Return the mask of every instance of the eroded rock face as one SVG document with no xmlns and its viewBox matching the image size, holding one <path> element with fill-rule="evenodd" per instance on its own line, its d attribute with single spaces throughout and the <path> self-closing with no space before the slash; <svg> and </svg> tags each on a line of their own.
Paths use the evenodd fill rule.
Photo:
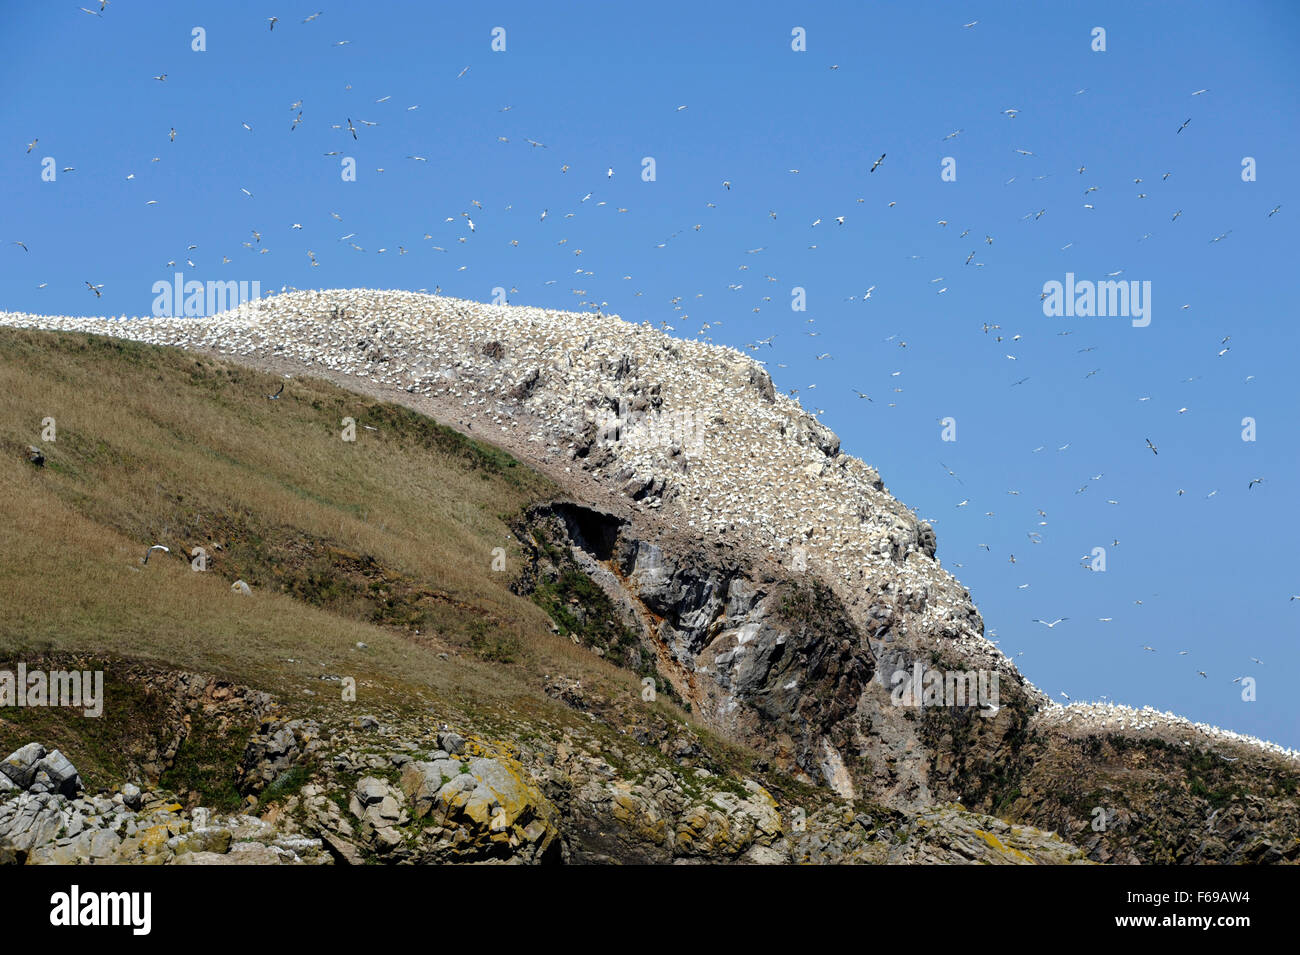
<svg viewBox="0 0 1300 955">
<path fill-rule="evenodd" d="M 758 864 L 874 862 L 1013 863 L 1086 861 L 1081 850 L 1050 834 L 967 812 L 959 806 L 937 807 L 922 817 L 875 806 L 868 815 L 830 797 L 803 804 L 782 798 L 756 780 L 694 765 L 709 758 L 699 747 L 654 726 L 645 709 L 634 706 L 636 724 L 618 729 L 625 743 L 602 742 L 596 729 L 566 731 L 556 740 L 536 739 L 509 751 L 465 732 L 463 757 L 424 748 L 438 743 L 432 722 L 395 721 L 376 742 L 351 733 L 334 734 L 322 775 L 300 791 L 302 830 L 319 838 L 339 863 L 369 862 L 654 863 L 691 862 Z M 591 694 L 583 700 L 584 712 L 612 727 L 626 719 L 620 704 Z M 346 809 L 331 798 L 341 780 L 350 780 Z"/>
<path fill-rule="evenodd" d="M 246 747 L 239 773 L 238 784 L 241 791 L 255 794 L 273 783 L 296 765 L 300 764 L 317 752 L 321 745 L 319 725 L 309 720 L 268 720 L 261 724 Z"/>
<path fill-rule="evenodd" d="M 615 862 L 1001 864 L 1104 862 L 1281 863 L 1300 860 L 1299 813 L 1278 813 L 1278 805 L 1296 807 L 1295 781 L 1260 756 L 1242 770 L 1221 756 L 1152 739 L 1145 747 L 1120 739 L 1037 737 L 1023 713 L 1017 725 L 1030 751 L 1020 766 L 973 765 L 970 733 L 983 732 L 984 720 L 921 722 L 929 748 L 947 753 L 955 765 L 941 768 L 972 781 L 961 804 L 935 800 L 921 810 L 835 796 L 828 787 L 798 787 L 761 759 L 739 770 L 687 722 L 628 697 L 613 698 L 560 674 L 552 676 L 556 699 L 582 715 L 569 723 L 535 713 L 495 726 L 490 740 L 462 724 L 453 730 L 440 716 L 381 711 L 372 730 L 346 715 L 327 722 L 286 717 L 257 728 L 247 743 L 249 753 L 266 754 L 268 739 L 309 726 L 314 748 L 295 787 L 266 786 L 245 812 L 216 812 L 173 793 L 130 785 L 75 797 L 29 790 L 0 795 L 0 862 L 43 864 L 282 864 Z M 1000 796 L 995 776 L 1003 771 L 1018 789 L 1010 803 Z M 1105 831 L 1094 830 L 1091 800 L 1107 811 Z M 13 763 L 41 762 L 38 744 Z M 1171 795 L 1166 780 L 1199 780 Z M 1238 791 L 1251 781 L 1260 793 Z"/>
<path fill-rule="evenodd" d="M 637 630 L 656 670 L 708 725 L 774 756 L 777 766 L 850 797 L 854 792 L 854 774 L 846 768 L 842 749 L 850 739 L 845 729 L 875 668 L 872 653 L 832 592 L 814 583 L 807 587 L 772 568 L 758 572 L 734 560 L 670 552 L 655 543 L 635 536 L 615 517 L 572 504 L 536 509 L 531 520 L 553 541 L 563 541 L 578 567 L 604 589 L 629 626 Z"/>
</svg>

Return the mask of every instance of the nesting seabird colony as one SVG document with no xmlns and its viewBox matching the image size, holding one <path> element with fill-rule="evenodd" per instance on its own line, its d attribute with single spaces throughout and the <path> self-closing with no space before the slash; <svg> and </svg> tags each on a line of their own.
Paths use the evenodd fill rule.
<svg viewBox="0 0 1300 955">
<path fill-rule="evenodd" d="M 1035 721 L 1045 726 L 1131 731 L 1160 728 L 1192 732 L 1217 741 L 1249 744 L 1298 760 L 1297 751 L 1164 713 L 1112 704 L 1055 704 L 1030 684 L 983 634 L 983 623 L 967 591 L 934 557 L 934 532 L 888 492 L 874 468 L 840 450 L 838 438 L 794 399 L 776 391 L 761 365 L 737 349 L 683 339 L 609 315 L 479 303 L 412 292 L 356 289 L 274 293 L 209 318 L 125 318 L 41 316 L 0 311 L 0 325 L 93 333 L 253 360 L 284 359 L 414 394 L 452 400 L 472 418 L 491 425 L 625 493 L 633 506 L 657 513 L 682 530 L 768 555 L 793 571 L 809 570 L 830 585 L 869 635 L 884 606 L 906 621 L 899 636 L 938 638 L 972 666 L 993 667 L 1014 677 L 1041 704 Z"/>
</svg>

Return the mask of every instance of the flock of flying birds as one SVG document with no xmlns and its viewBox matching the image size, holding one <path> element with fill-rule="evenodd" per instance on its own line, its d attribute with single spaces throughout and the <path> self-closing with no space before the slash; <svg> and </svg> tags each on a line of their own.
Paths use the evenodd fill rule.
<svg viewBox="0 0 1300 955">
<path fill-rule="evenodd" d="M 461 231 L 452 247 L 466 244 L 479 232 L 473 216 L 482 214 L 488 210 L 480 200 L 472 199 L 459 215 L 446 216 L 442 224 L 452 226 L 451 232 Z M 966 228 L 957 233 L 960 240 L 970 237 L 971 251 L 963 257 L 961 268 L 985 268 L 984 263 L 978 260 L 981 248 L 987 250 L 994 245 L 995 237 L 985 232 L 972 233 L 972 229 Z M 378 126 L 380 122 L 343 115 L 340 122 L 330 122 L 328 127 L 353 142 L 360 143 L 368 128 Z M 1085 209 L 1093 209 L 1098 186 L 1085 180 L 1087 165 L 1082 163 L 1068 172 L 1079 179 L 1082 204 Z M 852 208 L 837 215 L 818 216 L 809 221 L 805 219 L 805 228 L 816 230 L 835 222 L 834 229 L 844 228 L 852 216 Z M 292 134 L 304 121 L 305 110 L 303 98 L 287 104 L 286 134 Z M 986 335 L 993 333 L 997 343 L 1010 347 L 1023 339 L 1020 333 L 1004 333 L 1000 324 L 983 322 L 981 331 Z M 242 242 L 243 247 L 258 254 L 269 254 L 270 250 L 263 242 L 263 231 L 251 227 L 247 236 Z M 562 226 L 565 220 L 574 219 L 595 197 L 596 189 L 591 189 L 578 199 L 571 210 L 560 213 L 557 217 Z M 583 307 L 601 312 L 609 303 L 605 301 L 597 301 L 583 288 L 571 288 L 572 293 Z M 781 336 L 773 334 L 747 343 L 742 347 L 756 355 L 764 348 L 775 349 L 774 340 Z M 674 232 L 655 246 L 661 250 L 680 235 L 703 230 L 703 223 L 692 223 Z M 690 319 L 682 296 L 676 296 L 668 302 L 679 315 L 671 320 L 682 324 Z M 716 318 L 702 323 L 695 336 L 712 342 L 709 332 L 724 323 Z M 358 234 L 350 232 L 338 237 L 337 243 L 345 243 L 356 252 L 368 251 L 357 241 Z M 445 246 L 435 244 L 433 232 L 424 232 L 423 240 L 433 252 L 448 254 L 450 250 Z M 1143 176 L 1132 178 L 1138 199 L 1147 199 L 1150 195 Z M 1051 621 L 1035 618 L 1031 621 L 1051 630 L 1069 621 L 1070 617 L 1059 617 Z M 192 255 L 199 247 L 191 242 L 179 259 L 191 268 L 197 268 Z M 86 13 L 101 18 L 108 10 L 111 0 L 101 0 L 98 9 L 79 8 Z M 559 237 L 556 242 L 557 247 L 578 257 L 584 253 L 582 248 L 568 248 L 569 238 Z M 846 301 L 869 302 L 877 286 L 872 285 L 859 295 L 848 296 Z M 883 151 L 870 165 L 868 175 L 876 173 L 885 165 L 888 153 Z M 1047 214 L 1047 208 L 1030 209 L 1021 219 L 1037 221 Z M 523 142 L 530 150 L 549 150 L 547 143 L 527 137 Z M 84 285 L 98 299 L 102 297 L 104 284 L 85 280 Z M 594 272 L 579 266 L 573 270 L 579 282 L 595 278 Z M 1021 112 L 1016 106 L 999 111 L 1006 121 L 1014 121 Z M 536 212 L 538 225 L 544 224 L 553 216 L 548 206 Z M 1189 117 L 1170 132 L 1170 136 L 1178 136 L 1189 127 L 1195 117 Z M 751 310 L 756 313 L 773 300 L 771 295 L 761 295 Z M 1230 350 L 1230 336 L 1223 336 L 1217 356 L 1222 359 Z M 909 343 L 896 334 L 883 340 L 905 350 Z M 1042 543 L 1042 530 L 1027 531 L 1027 539 L 1031 545 Z M 930 282 L 941 287 L 935 289 L 936 294 L 944 294 L 950 289 L 941 275 Z M 315 250 L 306 248 L 305 253 L 314 269 L 322 265 Z M 174 143 L 179 135 L 176 126 L 169 126 L 164 135 L 168 143 Z M 964 133 L 965 129 L 956 129 L 942 137 L 941 143 L 955 140 Z M 1024 159 L 1035 157 L 1034 151 L 1017 147 L 1012 151 Z M 151 73 L 152 82 L 164 83 L 168 82 L 168 72 Z M 724 193 L 732 193 L 734 181 L 727 178 L 718 184 Z M 570 164 L 556 161 L 557 175 L 565 176 L 571 168 Z M 274 32 L 280 20 L 276 15 L 265 18 L 269 31 Z M 303 229 L 302 223 L 285 223 L 283 228 L 287 234 Z M 404 160 L 419 163 L 428 161 L 428 157 L 417 154 L 407 154 Z M 1159 455 L 1158 445 L 1148 437 L 1144 447 L 1154 455 Z M 855 388 L 853 392 L 860 400 L 875 403 L 871 395 Z M 322 16 L 321 11 L 302 18 L 301 24 L 311 24 Z M 375 105 L 387 108 L 393 96 L 386 95 L 375 100 Z M 834 356 L 828 350 L 812 356 L 818 361 L 832 360 Z M 728 291 L 739 292 L 744 289 L 744 281 L 728 283 Z M 1209 243 L 1217 243 L 1227 238 L 1232 229 L 1209 238 Z M 403 256 L 412 251 L 403 244 L 394 244 L 397 256 Z M 1093 477 L 1074 493 L 1079 494 L 1087 490 L 1091 482 L 1101 480 L 1102 474 Z M 1264 482 L 1264 477 L 1255 477 L 1246 485 L 1249 491 Z M 31 154 L 40 140 L 34 136 L 26 145 L 26 153 Z M 1282 210 L 1280 204 L 1264 212 L 1264 217 L 1271 218 Z M 741 280 L 750 269 L 746 259 L 738 267 Z M 776 276 L 765 273 L 762 280 L 769 285 L 779 282 Z M 1015 388 L 1030 381 L 1027 375 L 1012 382 L 1010 387 Z M 801 334 L 816 338 L 821 333 L 814 328 L 807 328 Z M 744 250 L 750 256 L 765 252 L 765 246 Z M 12 244 L 27 252 L 29 248 L 24 240 L 13 240 Z M 327 157 L 337 157 L 343 154 L 343 149 L 334 149 L 323 154 Z M 1040 509 L 1038 527 L 1046 527 L 1046 512 Z M 455 80 L 461 80 L 470 70 L 468 65 L 455 74 Z M 612 180 L 616 174 L 613 165 L 606 169 L 605 180 Z M 658 323 L 665 331 L 674 331 L 675 327 L 665 320 Z M 609 205 L 605 200 L 595 199 L 591 207 L 598 208 Z M 520 240 L 518 236 L 507 238 L 511 247 L 519 247 Z M 1199 88 L 1191 93 L 1191 97 L 1199 97 L 1211 91 Z M 1171 215 L 1170 222 L 1177 222 L 1183 212 L 1179 208 Z M 251 200 L 256 198 L 250 190 L 240 187 L 243 196 Z M 954 471 L 941 463 L 948 475 L 962 483 Z M 936 227 L 949 229 L 948 219 L 939 219 Z M 379 254 L 390 253 L 389 247 L 385 245 L 373 250 Z M 344 217 L 332 211 L 328 215 L 341 224 Z M 767 213 L 771 220 L 778 220 L 778 210 L 772 209 Z M 255 132 L 250 124 L 244 121 L 241 125 L 248 134 Z M 964 499 L 955 506 L 962 509 L 970 505 L 970 499 Z M 672 109 L 679 113 L 688 109 L 688 105 L 675 105 Z M 857 197 L 853 205 L 862 205 L 868 202 L 866 197 Z M 164 263 L 167 268 L 177 268 L 177 258 Z M 1163 172 L 1158 182 L 1167 181 L 1173 173 Z M 420 109 L 419 104 L 404 107 L 407 113 Z M 510 138 L 503 135 L 496 138 L 505 145 L 511 142 Z M 228 265 L 232 261 L 228 255 L 222 255 L 221 264 Z M 966 29 L 976 27 L 978 20 L 961 25 Z M 513 107 L 506 105 L 500 108 L 499 113 L 509 113 Z M 164 160 L 161 155 L 150 158 L 152 163 L 160 163 Z M 334 41 L 334 46 L 346 46 L 350 40 Z M 718 209 L 718 203 L 710 201 L 705 204 L 710 209 Z M 1156 648 L 1143 644 L 1142 650 L 1156 653 Z M 799 176 L 799 168 L 790 168 L 787 174 Z M 1004 358 L 1013 361 L 1018 357 L 1009 351 Z M 810 393 L 818 386 L 814 382 L 804 389 Z M 65 173 L 75 172 L 75 166 L 62 167 Z M 794 388 L 787 392 L 793 397 L 799 394 L 800 389 Z M 1122 270 L 1108 273 L 1108 278 L 1116 278 Z M 1196 670 L 1199 677 L 1209 679 L 1205 671 Z M 1010 553 L 1008 562 L 1016 564 L 1017 557 Z M 1087 94 L 1087 89 L 1078 89 L 1074 96 Z M 1013 176 L 1004 183 L 1009 185 L 1015 182 L 1018 176 Z M 155 205 L 159 200 L 147 199 L 145 205 Z M 616 214 L 629 211 L 624 207 L 616 207 Z M 1084 347 L 1078 353 L 1092 352 L 1093 347 Z M 1113 617 L 1101 617 L 1100 622 L 1110 623 Z M 896 208 L 896 201 L 888 201 L 888 209 Z M 1057 448 L 1058 453 L 1069 449 L 1067 444 Z M 815 326 L 815 319 L 805 319 L 807 325 Z M 1259 658 L 1251 657 L 1253 663 L 1263 666 Z M 511 212 L 513 205 L 504 205 L 504 212 Z M 556 285 L 558 280 L 550 279 L 545 285 Z M 133 172 L 126 175 L 126 180 L 135 180 Z M 1184 415 L 1190 409 L 1183 407 L 1177 412 Z M 1205 496 L 1214 497 L 1219 491 L 1215 489 Z M 1100 368 L 1089 372 L 1087 378 L 1097 374 Z M 830 66 L 831 72 L 839 69 L 838 63 Z M 1045 447 L 1038 447 L 1032 453 L 1044 452 Z M 1187 492 L 1180 487 L 1176 493 L 1181 496 Z M 1033 178 L 1044 179 L 1051 173 L 1046 173 Z M 823 409 L 812 409 L 815 414 L 822 415 Z M 895 385 L 894 393 L 901 393 L 903 389 Z M 1062 336 L 1072 334 L 1067 330 L 1057 333 Z M 1190 650 L 1180 650 L 1178 655 L 1187 655 Z M 622 280 L 630 281 L 633 276 L 623 275 Z M 1012 489 L 1007 494 L 1019 495 L 1019 491 Z M 980 544 L 980 549 L 990 550 L 987 544 Z M 888 407 L 896 407 L 896 401 L 889 401 Z M 1139 241 L 1151 238 L 1148 232 Z M 895 371 L 891 376 L 896 378 L 902 373 Z M 642 296 L 644 292 L 636 291 L 633 296 Z M 1061 249 L 1069 249 L 1074 243 L 1069 243 Z M 278 393 L 267 397 L 273 399 L 280 397 Z M 1138 401 L 1147 401 L 1150 397 L 1140 397 Z M 460 266 L 456 271 L 464 271 L 467 266 Z M 49 284 L 43 282 L 37 287 L 44 288 Z M 783 363 L 777 363 L 778 368 L 788 367 Z M 1300 598 L 1298 594 L 1290 597 L 1293 601 Z M 1114 500 L 1108 499 L 1108 504 L 1119 504 Z M 1233 682 L 1240 682 L 1243 678 L 1238 676 Z M 441 292 L 441 287 L 436 287 L 434 293 Z M 695 298 L 702 298 L 704 293 L 698 293 Z M 1061 693 L 1062 698 L 1069 699 L 1067 694 Z M 1088 554 L 1083 559 L 1086 567 Z M 808 248 L 817 249 L 815 243 Z M 1183 309 L 1191 307 L 1184 303 Z"/>
</svg>

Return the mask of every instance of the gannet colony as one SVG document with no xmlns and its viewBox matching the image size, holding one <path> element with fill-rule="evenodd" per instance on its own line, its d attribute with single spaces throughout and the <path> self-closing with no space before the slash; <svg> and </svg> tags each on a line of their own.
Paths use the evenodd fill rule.
<svg viewBox="0 0 1300 955">
<path fill-rule="evenodd" d="M 835 591 L 867 635 L 873 633 L 871 610 L 883 600 L 899 609 L 913 635 L 937 640 L 974 666 L 994 668 L 1018 680 L 1039 705 L 1035 721 L 1048 727 L 1132 731 L 1164 729 L 1182 736 L 1251 745 L 1296 760 L 1297 751 L 1165 713 L 1110 704 L 1055 704 L 1030 684 L 983 634 L 983 622 L 966 589 L 939 565 L 932 528 L 888 493 L 875 469 L 840 450 L 837 436 L 791 398 L 776 391 L 761 364 L 733 348 L 683 339 L 614 316 L 481 303 L 402 291 L 330 290 L 276 293 L 208 318 L 145 318 L 63 317 L 0 312 L 0 325 L 93 333 L 256 361 L 279 359 L 405 392 L 451 401 L 479 426 L 473 434 L 491 442 L 492 427 L 514 447 L 535 448 L 534 461 L 586 472 L 641 511 L 651 512 L 680 530 L 774 559 L 790 570 L 814 573 Z"/>
</svg>

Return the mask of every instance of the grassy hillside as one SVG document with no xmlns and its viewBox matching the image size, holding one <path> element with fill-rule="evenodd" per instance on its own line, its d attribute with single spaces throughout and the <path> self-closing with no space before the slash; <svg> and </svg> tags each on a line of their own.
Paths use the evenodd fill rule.
<svg viewBox="0 0 1300 955">
<path fill-rule="evenodd" d="M 151 732 L 160 703 L 118 675 L 134 665 L 190 670 L 270 692 L 302 713 L 325 709 L 349 717 L 374 710 L 473 714 L 480 725 L 506 714 L 539 713 L 558 725 L 577 716 L 542 693 L 545 674 L 561 672 L 618 699 L 639 700 L 637 680 L 552 632 L 546 612 L 508 589 L 521 567 L 508 523 L 529 503 L 555 494 L 548 481 L 502 453 L 400 407 L 371 401 L 315 380 L 294 379 L 274 401 L 280 379 L 193 354 L 84 335 L 0 330 L 0 389 L 6 397 L 0 423 L 0 663 L 83 660 L 110 670 L 106 713 L 99 722 L 65 710 L 0 709 L 0 749 L 7 751 L 36 737 L 63 748 L 92 783 L 118 774 L 126 738 Z M 354 676 L 359 699 L 348 704 L 323 676 Z M 208 551 L 207 572 L 193 572 L 188 556 L 196 546 Z M 39 445 L 47 459 L 40 469 L 27 461 L 27 446 Z M 341 440 L 344 417 L 355 418 L 355 443 Z M 505 570 L 493 570 L 493 548 L 505 548 Z M 55 419 L 55 440 L 41 440 L 45 418 Z M 662 701 L 654 706 L 675 721 L 686 717 Z M 251 596 L 231 592 L 236 579 L 249 583 Z M 140 563 L 152 543 L 170 547 Z"/>
</svg>

